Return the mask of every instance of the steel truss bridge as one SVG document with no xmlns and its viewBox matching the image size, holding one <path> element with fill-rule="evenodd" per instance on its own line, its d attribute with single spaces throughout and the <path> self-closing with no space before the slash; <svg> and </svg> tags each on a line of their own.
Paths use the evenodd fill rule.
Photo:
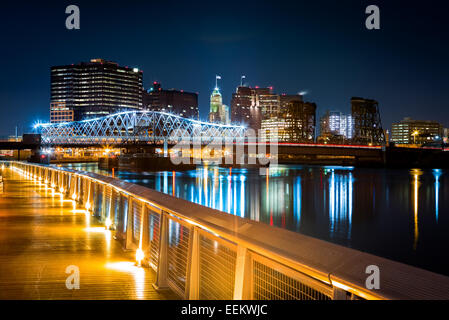
<svg viewBox="0 0 449 320">
<path fill-rule="evenodd" d="M 175 143 L 181 139 L 192 139 L 192 137 L 201 139 L 201 143 L 208 143 L 217 137 L 236 139 L 234 138 L 244 137 L 246 130 L 245 126 L 226 125 L 204 122 L 185 118 L 175 115 L 162 112 L 150 111 L 128 111 L 114 114 L 99 118 L 73 122 L 48 124 L 36 124 L 35 129 L 42 135 L 42 145 L 114 145 L 148 143 L 154 144 L 171 143 Z"/>
</svg>

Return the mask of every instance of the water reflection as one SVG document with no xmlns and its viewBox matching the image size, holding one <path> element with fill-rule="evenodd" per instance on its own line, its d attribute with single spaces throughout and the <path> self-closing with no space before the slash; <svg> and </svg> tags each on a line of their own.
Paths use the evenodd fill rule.
<svg viewBox="0 0 449 320">
<path fill-rule="evenodd" d="M 439 169 L 434 169 L 433 172 L 433 174 L 435 178 L 435 213 L 436 221 L 438 224 L 439 212 L 439 205 L 440 179 L 441 174 L 442 176 L 442 171 Z"/>
<path fill-rule="evenodd" d="M 336 234 L 341 235 L 346 235 L 347 240 L 351 238 L 352 212 L 352 200 L 353 178 L 351 172 L 344 172 L 337 175 L 332 168 L 329 186 L 329 209 L 330 231 L 331 237 L 334 237 Z"/>
<path fill-rule="evenodd" d="M 422 171 L 418 169 L 415 169 L 411 171 L 414 178 L 413 187 L 414 185 L 414 197 L 413 195 L 414 203 L 414 239 L 413 248 L 415 251 L 418 243 L 419 234 L 418 223 L 419 198 L 419 176 L 423 175 L 422 174 Z"/>
<path fill-rule="evenodd" d="M 325 188 L 328 191 L 316 190 L 317 194 L 322 193 L 323 201 L 314 195 L 316 187 L 310 177 L 298 175 L 291 176 L 289 170 L 280 168 L 267 170 L 266 175 L 261 177 L 257 172 L 244 169 L 228 169 L 213 167 L 205 167 L 189 172 L 167 172 L 155 173 L 152 187 L 159 191 L 179 197 L 209 207 L 235 215 L 257 221 L 261 221 L 271 225 L 300 231 L 303 217 L 302 211 L 304 201 L 317 207 L 317 214 L 326 211 L 330 237 L 350 239 L 351 235 L 353 208 L 353 185 L 354 181 L 352 168 L 322 168 L 321 173 L 321 189 Z M 303 189 L 307 190 L 307 198 L 303 199 Z M 171 185 L 167 182 L 171 180 Z"/>
</svg>

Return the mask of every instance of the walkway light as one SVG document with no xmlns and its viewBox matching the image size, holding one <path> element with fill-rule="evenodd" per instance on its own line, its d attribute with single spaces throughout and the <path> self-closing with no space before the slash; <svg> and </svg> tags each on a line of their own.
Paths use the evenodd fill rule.
<svg viewBox="0 0 449 320">
<path fill-rule="evenodd" d="M 89 202 L 88 201 L 85 206 L 87 211 L 88 210 L 92 207 L 91 206 Z"/>
<path fill-rule="evenodd" d="M 75 200 L 76 200 L 76 193 L 73 193 L 72 195 L 72 199 Z"/>
<path fill-rule="evenodd" d="M 59 188 L 60 193 L 64 193 L 64 188 L 62 187 Z"/>
<path fill-rule="evenodd" d="M 138 250 L 137 248 L 136 255 L 136 261 L 138 266 L 141 266 L 141 263 L 144 258 L 144 253 L 140 247 Z"/>
<path fill-rule="evenodd" d="M 109 230 L 112 224 L 112 222 L 110 218 L 108 218 L 110 217 L 106 218 L 105 222 L 105 226 L 107 230 Z"/>
</svg>

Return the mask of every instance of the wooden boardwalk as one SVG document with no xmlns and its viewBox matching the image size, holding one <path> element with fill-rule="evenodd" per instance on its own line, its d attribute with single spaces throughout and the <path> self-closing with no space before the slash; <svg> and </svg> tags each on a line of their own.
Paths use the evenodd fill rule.
<svg viewBox="0 0 449 320">
<path fill-rule="evenodd" d="M 0 299 L 159 299 L 177 299 L 172 292 L 157 293 L 151 285 L 156 279 L 153 270 L 135 267 L 133 254 L 122 249 L 120 243 L 113 239 L 113 233 L 106 231 L 91 218 L 80 210 L 74 210 L 72 201 L 63 201 L 59 195 L 52 195 L 52 191 L 31 181 L 24 180 L 20 175 L 8 169 L 3 169 L 4 191 L 0 196 Z M 78 266 L 80 273 L 80 288 L 71 290 L 66 287 L 67 274 L 65 269 L 71 265 Z"/>
</svg>

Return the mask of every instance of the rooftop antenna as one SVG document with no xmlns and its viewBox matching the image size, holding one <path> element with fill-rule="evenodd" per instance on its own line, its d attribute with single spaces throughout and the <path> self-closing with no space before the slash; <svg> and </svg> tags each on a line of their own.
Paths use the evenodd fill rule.
<svg viewBox="0 0 449 320">
<path fill-rule="evenodd" d="M 216 84 L 215 88 L 218 89 L 218 79 L 222 80 L 221 79 L 221 77 L 222 76 L 216 75 Z"/>
<path fill-rule="evenodd" d="M 241 77 L 241 83 L 240 85 L 242 88 L 243 84 L 243 79 L 246 79 L 246 77 L 247 76 L 243 75 Z"/>
</svg>

